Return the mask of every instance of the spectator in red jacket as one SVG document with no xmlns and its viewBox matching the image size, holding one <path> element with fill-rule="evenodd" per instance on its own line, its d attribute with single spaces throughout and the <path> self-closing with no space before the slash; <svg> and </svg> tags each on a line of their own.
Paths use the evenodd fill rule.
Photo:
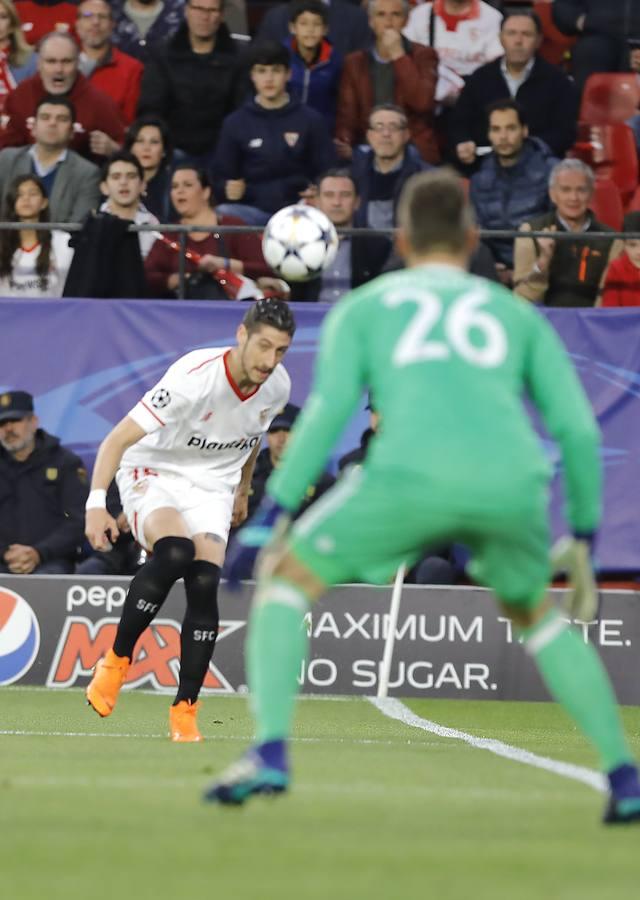
<svg viewBox="0 0 640 900">
<path fill-rule="evenodd" d="M 92 85 L 110 96 L 114 101 L 125 124 L 129 126 L 135 117 L 143 69 L 143 64 L 133 57 L 117 49 L 112 42 L 112 36 L 114 25 L 111 8 L 107 0 L 85 0 L 79 4 L 76 28 L 81 47 L 79 66 L 81 73 L 90 81 Z"/>
<path fill-rule="evenodd" d="M 37 103 L 46 95 L 67 96 L 77 112 L 71 149 L 90 159 L 104 155 L 104 134 L 120 145 L 124 137 L 124 125 L 114 101 L 104 93 L 91 85 L 78 70 L 79 49 L 71 35 L 52 33 L 44 38 L 40 46 L 37 74 L 23 81 L 8 97 L 5 107 L 6 124 L 0 134 L 0 144 L 2 148 L 30 144 L 33 140 L 31 129 Z"/>
<path fill-rule="evenodd" d="M 604 291 L 601 303 L 602 307 L 619 307 L 640 306 L 640 239 L 630 238 L 624 240 L 624 252 L 611 262 L 607 271 L 604 286 Z M 631 212 L 625 216 L 623 227 L 624 232 L 640 233 L 640 212 Z"/>
<path fill-rule="evenodd" d="M 68 33 L 73 33 L 75 23 L 77 15 L 77 4 L 71 0 L 16 0 L 16 7 L 26 39 L 32 45 L 38 45 L 42 38 L 51 32 Z"/>
<path fill-rule="evenodd" d="M 391 103 L 401 107 L 407 115 L 410 138 L 426 162 L 438 163 L 440 156 L 433 124 L 438 57 L 433 48 L 411 43 L 400 34 L 407 23 L 407 0 L 371 0 L 369 7 L 369 21 L 376 40 L 369 50 L 357 51 L 346 56 L 339 89 L 336 129 L 337 151 L 342 158 L 350 159 L 354 145 L 365 142 L 369 116 L 374 106 Z"/>
</svg>

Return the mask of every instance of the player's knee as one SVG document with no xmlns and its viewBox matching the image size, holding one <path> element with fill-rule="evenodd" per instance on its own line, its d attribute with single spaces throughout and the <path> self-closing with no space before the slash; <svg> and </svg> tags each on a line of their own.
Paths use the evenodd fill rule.
<svg viewBox="0 0 640 900">
<path fill-rule="evenodd" d="M 185 575 L 195 556 L 195 549 L 193 541 L 189 538 L 177 537 L 165 537 L 155 542 L 153 549 L 153 558 L 163 570 L 166 575 L 176 580 Z"/>
<path fill-rule="evenodd" d="M 202 622 L 206 621 L 217 628 L 219 619 L 217 599 L 217 594 L 221 573 L 221 567 L 213 563 L 200 560 L 191 563 L 184 577 L 188 611 Z"/>
</svg>

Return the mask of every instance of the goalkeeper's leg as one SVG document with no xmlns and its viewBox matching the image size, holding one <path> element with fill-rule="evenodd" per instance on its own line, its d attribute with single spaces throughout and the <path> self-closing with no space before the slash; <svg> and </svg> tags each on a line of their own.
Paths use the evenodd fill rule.
<svg viewBox="0 0 640 900">
<path fill-rule="evenodd" d="M 252 794 L 281 792 L 287 789 L 289 781 L 289 768 L 286 743 L 290 733 L 298 686 L 297 679 L 302 661 L 306 657 L 308 640 L 303 620 L 311 602 L 321 596 L 327 587 L 288 552 L 258 584 L 251 614 L 246 647 L 248 678 L 256 724 L 256 746 L 237 763 L 229 768 L 205 793 L 206 800 L 239 805 Z"/>
<path fill-rule="evenodd" d="M 521 631 L 526 651 L 534 658 L 544 682 L 553 698 L 561 704 L 598 751 L 603 769 L 609 778 L 611 794 L 605 822 L 619 822 L 640 819 L 640 787 L 637 770 L 625 736 L 615 696 L 608 676 L 594 647 L 584 641 L 582 637 L 547 600 L 543 598 L 529 609 L 504 603 L 503 609 Z"/>
</svg>

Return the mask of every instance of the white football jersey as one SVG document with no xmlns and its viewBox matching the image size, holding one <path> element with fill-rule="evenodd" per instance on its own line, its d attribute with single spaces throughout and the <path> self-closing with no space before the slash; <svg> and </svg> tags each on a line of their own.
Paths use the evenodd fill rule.
<svg viewBox="0 0 640 900">
<path fill-rule="evenodd" d="M 437 15 L 435 24 L 433 45 L 438 54 L 439 62 L 449 67 L 461 77 L 466 78 L 479 67 L 503 55 L 504 51 L 499 39 L 502 20 L 502 15 L 498 10 L 479 0 L 474 4 L 470 17 L 460 20 L 456 29 L 450 32 L 443 19 Z M 404 36 L 413 42 L 429 45 L 430 21 L 433 3 L 422 3 L 413 8 L 403 32 Z"/>
<path fill-rule="evenodd" d="M 149 390 L 128 414 L 148 434 L 124 452 L 121 467 L 138 467 L 181 474 L 202 488 L 234 490 L 240 479 L 242 467 L 276 415 L 287 404 L 290 393 L 290 378 L 283 365 L 279 364 L 265 383 L 246 396 L 241 394 L 228 369 L 227 358 L 231 348 L 196 349 L 177 360 L 154 387 Z"/>
</svg>

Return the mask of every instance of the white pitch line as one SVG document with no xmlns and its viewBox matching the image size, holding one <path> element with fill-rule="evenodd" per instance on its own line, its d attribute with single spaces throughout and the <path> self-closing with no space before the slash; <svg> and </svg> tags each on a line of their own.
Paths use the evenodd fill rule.
<svg viewBox="0 0 640 900">
<path fill-rule="evenodd" d="M 158 739 L 167 740 L 169 733 L 161 734 L 151 733 L 147 734 L 133 733 L 55 731 L 6 729 L 0 731 L 0 736 L 33 737 L 88 738 L 145 739 Z M 367 745 L 404 746 L 410 745 L 415 742 L 406 739 L 394 740 L 370 739 L 360 738 L 299 737 L 290 738 L 295 743 L 319 743 Z M 207 742 L 224 741 L 248 742 L 250 738 L 246 735 L 220 735 L 213 733 L 205 733 L 204 737 Z M 420 742 L 420 746 L 440 746 L 435 742 L 430 743 Z"/>
<path fill-rule="evenodd" d="M 477 737 L 459 730 L 443 726 L 415 714 L 397 698 L 386 698 L 368 697 L 369 702 L 373 704 L 383 715 L 401 722 L 406 725 L 443 737 L 462 741 L 477 749 L 482 749 L 511 760 L 545 770 L 560 776 L 581 782 L 600 792 L 607 792 L 608 788 L 605 776 L 594 770 L 542 756 L 495 739 Z"/>
</svg>

